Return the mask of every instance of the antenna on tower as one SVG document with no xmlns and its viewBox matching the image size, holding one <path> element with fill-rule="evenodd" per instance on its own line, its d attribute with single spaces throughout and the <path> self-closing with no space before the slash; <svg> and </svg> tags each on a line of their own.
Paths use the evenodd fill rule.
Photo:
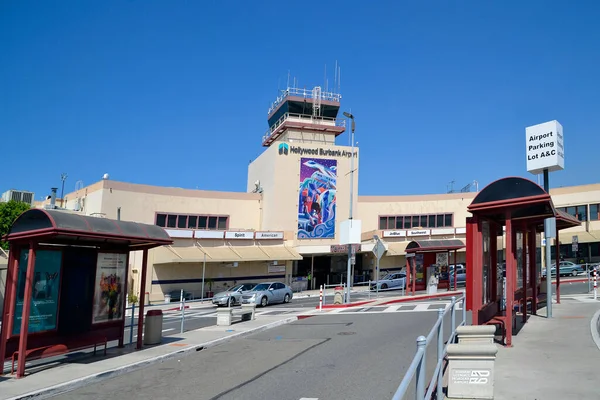
<svg viewBox="0 0 600 400">
<path fill-rule="evenodd" d="M 289 90 L 290 84 L 290 70 L 288 70 L 287 83 L 286 91 L 288 88 Z"/>
<path fill-rule="evenodd" d="M 449 182 L 449 185 L 450 189 L 446 192 L 449 193 L 453 193 L 455 192 L 453 187 L 455 182 L 455 180 L 453 180 Z"/>
<path fill-rule="evenodd" d="M 333 91 L 335 92 L 337 89 L 337 78 L 338 68 L 337 59 L 335 62 L 334 79 L 334 87 Z"/>
<path fill-rule="evenodd" d="M 341 93 L 341 67 L 342 66 L 338 67 L 338 93 Z"/>
<path fill-rule="evenodd" d="M 328 90 L 327 75 L 327 66 L 325 63 L 324 74 L 324 80 L 325 92 L 329 91 Z"/>
</svg>

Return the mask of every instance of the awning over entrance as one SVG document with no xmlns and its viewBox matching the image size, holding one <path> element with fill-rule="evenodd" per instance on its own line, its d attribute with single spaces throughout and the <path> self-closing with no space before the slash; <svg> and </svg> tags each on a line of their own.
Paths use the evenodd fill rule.
<svg viewBox="0 0 600 400">
<path fill-rule="evenodd" d="M 465 247 L 465 243 L 459 239 L 442 239 L 440 240 L 428 240 L 412 241 L 407 245 L 406 249 L 406 253 L 438 252 L 443 251 L 452 251 L 460 249 Z"/>
<path fill-rule="evenodd" d="M 389 242 L 387 243 L 388 247 L 386 252 L 385 255 L 388 256 L 396 256 L 405 255 L 407 245 L 410 243 L 406 241 L 403 242 Z"/>
<path fill-rule="evenodd" d="M 138 250 L 171 244 L 172 240 L 163 228 L 153 225 L 143 224 L 127 221 L 121 221 L 81 215 L 65 211 L 37 209 L 30 209 L 19 216 L 4 239 L 12 243 L 16 243 L 34 238 L 39 242 L 51 239 L 53 244 L 87 245 L 92 244 L 100 247 L 104 244 L 110 247 L 124 247 L 130 250 Z"/>
<path fill-rule="evenodd" d="M 286 246 L 248 246 L 232 247 L 228 246 L 212 247 L 203 247 L 195 246 L 181 247 L 165 246 L 154 250 L 153 253 L 154 258 L 152 262 L 156 265 L 182 263 L 202 263 L 206 258 L 206 262 L 233 262 L 256 261 L 276 261 L 299 260 L 303 258 L 295 250 Z"/>
</svg>

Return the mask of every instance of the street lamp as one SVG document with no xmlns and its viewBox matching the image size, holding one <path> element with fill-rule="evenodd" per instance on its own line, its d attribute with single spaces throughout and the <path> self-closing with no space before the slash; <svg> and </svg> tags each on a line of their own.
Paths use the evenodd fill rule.
<svg viewBox="0 0 600 400">
<path fill-rule="evenodd" d="M 353 214 L 353 196 L 354 174 L 354 145 L 355 123 L 354 115 L 347 112 L 343 112 L 343 115 L 351 120 L 351 152 L 350 175 L 350 199 L 349 212 L 350 228 L 352 224 Z M 348 253 L 347 272 L 346 303 L 350 303 L 350 288 L 352 280 L 352 256 L 353 244 L 348 242 Z"/>
</svg>

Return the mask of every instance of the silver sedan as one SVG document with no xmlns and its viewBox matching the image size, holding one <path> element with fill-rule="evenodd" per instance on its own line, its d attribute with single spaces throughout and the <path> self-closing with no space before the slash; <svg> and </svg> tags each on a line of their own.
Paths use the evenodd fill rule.
<svg viewBox="0 0 600 400">
<path fill-rule="evenodd" d="M 246 283 L 237 285 L 231 288 L 226 291 L 215 294 L 213 297 L 212 303 L 218 306 L 224 305 L 230 307 L 236 304 L 241 304 L 241 299 L 243 293 L 252 289 L 257 284 L 253 283 Z"/>
<path fill-rule="evenodd" d="M 250 291 L 242 294 L 242 304 L 249 304 L 254 303 L 263 307 L 267 306 L 268 304 L 281 303 L 288 303 L 293 298 L 293 290 L 288 286 L 279 282 L 269 282 L 265 283 L 261 283 L 256 286 Z"/>
</svg>

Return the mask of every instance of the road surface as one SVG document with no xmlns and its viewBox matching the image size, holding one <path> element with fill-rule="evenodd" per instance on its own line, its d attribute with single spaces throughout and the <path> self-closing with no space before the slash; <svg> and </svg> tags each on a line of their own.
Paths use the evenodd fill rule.
<svg viewBox="0 0 600 400">
<path fill-rule="evenodd" d="M 389 399 L 393 395 L 414 355 L 417 336 L 428 333 L 437 318 L 437 311 L 424 312 L 355 314 L 347 315 L 341 313 L 313 317 L 236 340 L 177 359 L 167 361 L 58 396 L 66 400 L 131 398 L 215 400 L 250 399 L 273 399 L 282 400 L 317 399 L 321 400 L 334 399 L 360 400 L 369 399 Z M 427 362 L 430 378 L 434 367 L 435 344 L 428 347 Z"/>
</svg>

